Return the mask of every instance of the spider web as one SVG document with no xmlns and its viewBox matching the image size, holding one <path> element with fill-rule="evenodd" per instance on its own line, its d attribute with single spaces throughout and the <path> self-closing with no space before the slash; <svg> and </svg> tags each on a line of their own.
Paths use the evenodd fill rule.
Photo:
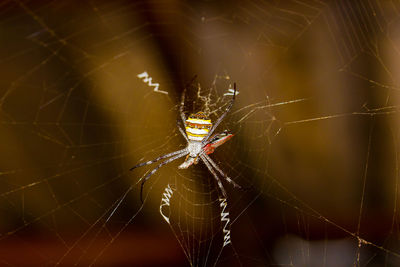
<svg viewBox="0 0 400 267">
<path fill-rule="evenodd" d="M 399 152 L 398 103 L 399 21 L 400 3 L 396 1 L 198 1 L 194 3 L 171 1 L 80 1 L 79 6 L 67 1 L 16 1 L 0 2 L 1 25 L 0 134 L 2 156 L 0 160 L 0 260 L 3 265 L 53 265 L 210 266 L 394 266 L 400 265 L 398 204 Z M 186 88 L 185 114 L 205 110 L 214 122 L 222 113 L 231 97 L 233 81 L 237 83 L 238 93 L 232 110 L 215 132 L 226 130 L 236 135 L 210 155 L 222 170 L 244 188 L 239 190 L 224 182 L 228 195 L 225 207 L 215 180 L 201 163 L 184 170 L 177 169 L 183 158 L 159 169 L 144 186 L 144 205 L 140 202 L 138 181 L 156 164 L 129 172 L 129 168 L 138 163 L 185 147 L 185 141 L 176 127 L 181 93 Z M 227 229 L 230 231 L 230 243 L 225 245 Z M 198 79 L 188 85 L 195 73 Z"/>
</svg>

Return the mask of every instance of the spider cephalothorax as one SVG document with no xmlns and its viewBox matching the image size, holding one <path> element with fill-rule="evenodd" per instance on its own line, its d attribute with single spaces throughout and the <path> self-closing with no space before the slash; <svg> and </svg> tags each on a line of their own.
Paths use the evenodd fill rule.
<svg viewBox="0 0 400 267">
<path fill-rule="evenodd" d="M 185 161 L 177 168 L 185 169 L 193 164 L 197 164 L 200 158 L 216 180 L 223 195 L 226 199 L 226 193 L 221 181 L 215 171 L 221 174 L 227 181 L 235 186 L 240 188 L 240 186 L 227 176 L 208 155 L 214 152 L 216 148 L 224 143 L 234 136 L 225 130 L 223 133 L 216 134 L 211 137 L 211 135 L 227 114 L 231 108 L 234 102 L 236 93 L 236 84 L 234 84 L 234 91 L 233 96 L 224 113 L 212 124 L 211 120 L 206 116 L 204 112 L 199 112 L 190 115 L 187 119 L 183 111 L 185 95 L 185 90 L 181 97 L 180 114 L 186 132 L 178 125 L 179 130 L 187 142 L 186 148 L 164 155 L 152 160 L 138 164 L 130 169 L 131 170 L 142 166 L 151 164 L 165 158 L 169 158 L 162 162 L 142 179 L 140 196 L 142 201 L 142 193 L 144 184 L 160 167 L 186 155 Z"/>
<path fill-rule="evenodd" d="M 187 149 L 189 153 L 184 162 L 177 168 L 183 169 L 187 168 L 193 164 L 198 164 L 199 155 L 203 147 L 202 142 L 209 132 L 212 127 L 211 121 L 203 112 L 199 112 L 195 114 L 191 114 L 186 121 L 186 132 L 188 143 Z"/>
</svg>

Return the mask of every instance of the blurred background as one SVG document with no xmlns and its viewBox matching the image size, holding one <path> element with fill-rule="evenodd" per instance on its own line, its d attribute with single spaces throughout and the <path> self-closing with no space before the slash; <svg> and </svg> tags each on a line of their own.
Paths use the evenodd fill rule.
<svg viewBox="0 0 400 267">
<path fill-rule="evenodd" d="M 5 266 L 293 266 L 400 266 L 399 213 L 399 148 L 400 1 L 318 1 L 314 0 L 284 1 L 16 1 L 0 1 L 0 245 L 0 263 Z M 185 115 L 204 110 L 214 122 L 222 113 L 232 96 L 231 90 L 235 81 L 239 90 L 234 106 L 217 131 L 227 130 L 235 135 L 211 156 L 228 175 L 244 188 L 239 190 L 224 182 L 231 225 L 231 245 L 222 247 L 224 225 L 220 218 L 219 190 L 213 178 L 201 163 L 186 170 L 177 170 L 184 158 L 160 168 L 144 187 L 144 205 L 140 200 L 139 178 L 157 165 L 128 170 L 138 163 L 184 147 L 186 143 L 177 129 L 181 93 L 186 89 Z M 170 219 L 168 224 L 159 213 L 163 192 L 169 184 L 174 190 L 169 206 L 163 212 Z"/>
</svg>

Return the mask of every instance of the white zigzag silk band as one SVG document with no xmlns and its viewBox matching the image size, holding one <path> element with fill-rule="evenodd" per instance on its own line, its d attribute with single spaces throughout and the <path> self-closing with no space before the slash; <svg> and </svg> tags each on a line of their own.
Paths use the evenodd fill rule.
<svg viewBox="0 0 400 267">
<path fill-rule="evenodd" d="M 158 83 L 153 83 L 152 81 L 152 77 L 150 77 L 146 71 L 137 75 L 138 78 L 143 79 L 143 82 L 148 84 L 148 86 L 153 87 L 154 87 L 154 92 L 160 92 L 158 93 L 168 94 L 168 92 L 160 90 L 158 90 L 160 84 Z"/>
<path fill-rule="evenodd" d="M 221 213 L 221 223 L 225 223 L 223 227 L 224 239 L 223 247 L 231 243 L 230 234 L 230 228 L 229 221 L 230 223 L 229 213 L 227 210 L 225 213 L 225 211 L 227 207 L 227 202 L 225 198 L 221 198 L 223 199 L 219 199 L 220 203 Z"/>
<path fill-rule="evenodd" d="M 160 207 L 160 213 L 163 218 L 168 222 L 166 223 L 170 223 L 169 218 L 169 216 L 165 215 L 163 212 L 164 207 L 170 207 L 170 200 L 174 192 L 172 188 L 171 188 L 169 184 L 168 184 L 164 191 L 163 195 L 162 196 Z"/>
</svg>

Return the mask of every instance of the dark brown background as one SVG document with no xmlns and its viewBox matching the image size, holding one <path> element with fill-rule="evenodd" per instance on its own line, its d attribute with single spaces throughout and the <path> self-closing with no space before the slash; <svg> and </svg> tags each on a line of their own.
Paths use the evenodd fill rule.
<svg viewBox="0 0 400 267">
<path fill-rule="evenodd" d="M 0 8 L 0 210 L 0 262 L 5 265 L 87 265 L 94 263 L 101 265 L 156 266 L 164 264 L 188 266 L 187 261 L 175 237 L 158 212 L 161 193 L 167 182 L 179 178 L 175 163 L 161 170 L 144 190 L 148 197 L 142 211 L 135 182 L 147 169 L 131 173 L 127 170 L 138 162 L 178 148 L 184 143 L 175 127 L 179 97 L 186 83 L 197 73 L 198 79 L 188 89 L 188 106 L 195 105 L 197 84 L 208 91 L 217 80 L 215 100 L 228 89 L 221 85 L 236 82 L 240 93 L 232 111 L 222 126 L 235 133 L 235 137 L 212 155 L 231 176 L 252 189 L 245 192 L 234 190 L 228 185 L 232 219 L 237 218 L 232 228 L 232 238 L 236 253 L 227 248 L 217 266 L 261 266 L 291 263 L 296 266 L 393 266 L 399 265 L 398 196 L 399 133 L 398 120 L 400 28 L 399 21 L 400 3 L 396 1 L 300 1 L 75 1 L 0 1 Z M 104 215 L 132 184 L 133 189 L 111 220 L 105 224 Z M 168 96 L 154 92 L 136 76 L 146 70 Z M 207 179 L 195 173 L 194 180 Z M 188 113 L 196 108 L 186 107 Z"/>
</svg>

